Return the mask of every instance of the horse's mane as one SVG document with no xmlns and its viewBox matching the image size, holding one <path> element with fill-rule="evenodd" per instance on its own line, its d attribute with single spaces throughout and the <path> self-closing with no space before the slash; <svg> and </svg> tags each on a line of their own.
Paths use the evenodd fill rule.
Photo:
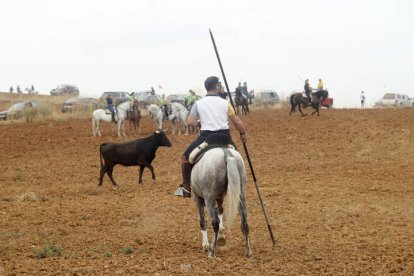
<svg viewBox="0 0 414 276">
<path fill-rule="evenodd" d="M 130 108 L 130 104 L 129 101 L 125 101 L 127 102 L 124 102 L 118 105 L 118 108 L 121 108 L 125 110 Z"/>
</svg>

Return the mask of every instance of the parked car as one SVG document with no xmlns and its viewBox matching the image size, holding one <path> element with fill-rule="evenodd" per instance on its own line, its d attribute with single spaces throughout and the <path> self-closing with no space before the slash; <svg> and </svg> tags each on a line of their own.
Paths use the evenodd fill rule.
<svg viewBox="0 0 414 276">
<path fill-rule="evenodd" d="M 149 91 L 136 92 L 135 94 L 138 99 L 138 100 L 143 107 L 145 107 L 150 104 L 159 104 L 160 102 L 161 96 L 157 94 L 153 91 L 147 90 Z"/>
<path fill-rule="evenodd" d="M 280 102 L 280 99 L 278 93 L 274 90 L 265 90 L 258 92 L 255 96 L 254 100 L 256 103 L 260 103 L 271 104 L 271 105 L 276 104 Z"/>
<path fill-rule="evenodd" d="M 106 98 L 110 95 L 113 101 L 114 105 L 118 105 L 126 101 L 128 101 L 129 93 L 124 91 L 113 91 L 109 92 L 105 92 L 100 96 L 99 101 L 100 102 L 105 105 L 106 105 Z"/>
<path fill-rule="evenodd" d="M 185 105 L 186 99 L 186 95 L 184 94 L 171 94 L 166 97 L 167 102 L 178 102 L 184 105 Z"/>
<path fill-rule="evenodd" d="M 87 97 L 83 98 L 73 97 L 75 98 L 71 98 L 64 102 L 62 109 L 62 113 L 63 112 L 84 111 L 84 112 L 89 111 L 95 110 L 98 106 L 99 103 L 96 99 Z"/>
<path fill-rule="evenodd" d="M 413 99 L 412 99 L 406 95 L 402 94 L 394 93 L 387 93 L 374 105 L 377 107 L 412 107 L 414 106 Z"/>
<path fill-rule="evenodd" d="M 67 84 L 61 84 L 56 88 L 51 90 L 50 93 L 52 96 L 65 95 L 69 95 L 78 96 L 79 94 L 79 90 L 76 86 Z"/>
<path fill-rule="evenodd" d="M 13 104 L 10 108 L 5 111 L 1 112 L 0 113 L 0 120 L 16 119 L 20 119 L 23 115 L 25 110 L 32 109 L 37 109 L 38 105 L 37 101 L 29 100 Z"/>
</svg>

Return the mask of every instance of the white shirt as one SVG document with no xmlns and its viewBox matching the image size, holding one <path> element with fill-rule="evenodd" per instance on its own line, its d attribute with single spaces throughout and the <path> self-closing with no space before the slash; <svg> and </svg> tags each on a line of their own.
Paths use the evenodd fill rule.
<svg viewBox="0 0 414 276">
<path fill-rule="evenodd" d="M 229 105 L 228 101 L 223 99 L 217 95 L 206 95 L 205 97 L 197 101 L 193 106 L 191 111 L 191 115 L 199 118 L 201 125 L 201 130 L 213 131 L 229 129 L 228 122 Z"/>
</svg>

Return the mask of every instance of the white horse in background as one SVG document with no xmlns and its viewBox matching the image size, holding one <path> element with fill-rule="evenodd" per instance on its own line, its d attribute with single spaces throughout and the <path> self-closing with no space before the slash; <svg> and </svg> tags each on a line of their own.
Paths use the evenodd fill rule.
<svg viewBox="0 0 414 276">
<path fill-rule="evenodd" d="M 164 113 L 162 109 L 157 105 L 153 104 L 151 104 L 147 107 L 149 116 L 155 123 L 157 128 L 157 130 L 162 130 L 162 123 L 164 119 Z"/>
<path fill-rule="evenodd" d="M 125 131 L 124 124 L 128 110 L 129 112 L 131 108 L 130 101 L 125 101 L 127 102 L 122 103 L 115 108 L 114 108 L 116 112 L 115 115 L 115 119 L 117 120 L 118 132 L 118 136 L 121 137 L 121 131 L 124 137 L 125 135 L 126 137 Z M 112 122 L 112 116 L 110 112 L 108 115 L 104 109 L 98 109 L 93 112 L 92 121 L 92 125 L 93 135 L 96 136 L 96 135 L 101 136 L 100 129 L 99 130 L 100 121 Z"/>
<path fill-rule="evenodd" d="M 175 134 L 176 127 L 178 127 L 178 133 L 181 134 L 181 126 L 185 126 L 185 135 L 188 135 L 189 129 L 188 131 L 188 126 L 187 119 L 189 115 L 189 113 L 187 109 L 183 104 L 176 102 L 172 102 L 171 105 L 171 114 L 169 115 L 169 119 L 172 123 L 173 131 L 172 129 L 172 134 Z"/>
</svg>

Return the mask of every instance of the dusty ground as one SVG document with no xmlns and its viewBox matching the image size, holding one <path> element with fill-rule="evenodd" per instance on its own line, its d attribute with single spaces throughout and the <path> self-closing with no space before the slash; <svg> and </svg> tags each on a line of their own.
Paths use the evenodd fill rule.
<svg viewBox="0 0 414 276">
<path fill-rule="evenodd" d="M 321 117 L 301 117 L 297 114 L 289 118 L 286 110 L 257 111 L 243 119 L 249 131 L 250 139 L 248 145 L 278 243 L 276 247 L 272 247 L 253 183 L 248 179 L 248 209 L 253 255 L 251 259 L 246 259 L 243 239 L 238 226 L 227 233 L 228 243 L 218 251 L 219 258 L 211 261 L 201 250 L 201 238 L 197 213 L 192 200 L 173 197 L 172 193 L 180 182 L 179 157 L 184 148 L 194 137 L 170 136 L 173 148 L 160 148 L 154 165 L 158 179 L 154 186 L 150 180 L 149 171 L 145 172 L 143 186 L 136 185 L 137 172 L 135 168 L 116 167 L 114 175 L 121 188 L 113 189 L 107 177 L 102 187 L 97 187 L 99 167 L 98 147 L 101 142 L 126 140 L 116 138 L 114 126 L 105 125 L 102 138 L 92 138 L 90 120 L 72 120 L 26 124 L 0 124 L 0 275 L 27 274 L 37 275 L 52 274 L 149 274 L 162 275 L 189 274 L 237 275 L 354 274 L 383 274 L 414 275 L 414 109 L 396 110 L 323 110 Z M 62 249 L 62 256 L 38 259 L 35 252 L 46 242 L 53 243 Z M 140 136 L 150 135 L 154 125 L 145 118 Z M 133 253 L 128 255 L 120 251 L 127 246 L 133 247 Z"/>
</svg>

